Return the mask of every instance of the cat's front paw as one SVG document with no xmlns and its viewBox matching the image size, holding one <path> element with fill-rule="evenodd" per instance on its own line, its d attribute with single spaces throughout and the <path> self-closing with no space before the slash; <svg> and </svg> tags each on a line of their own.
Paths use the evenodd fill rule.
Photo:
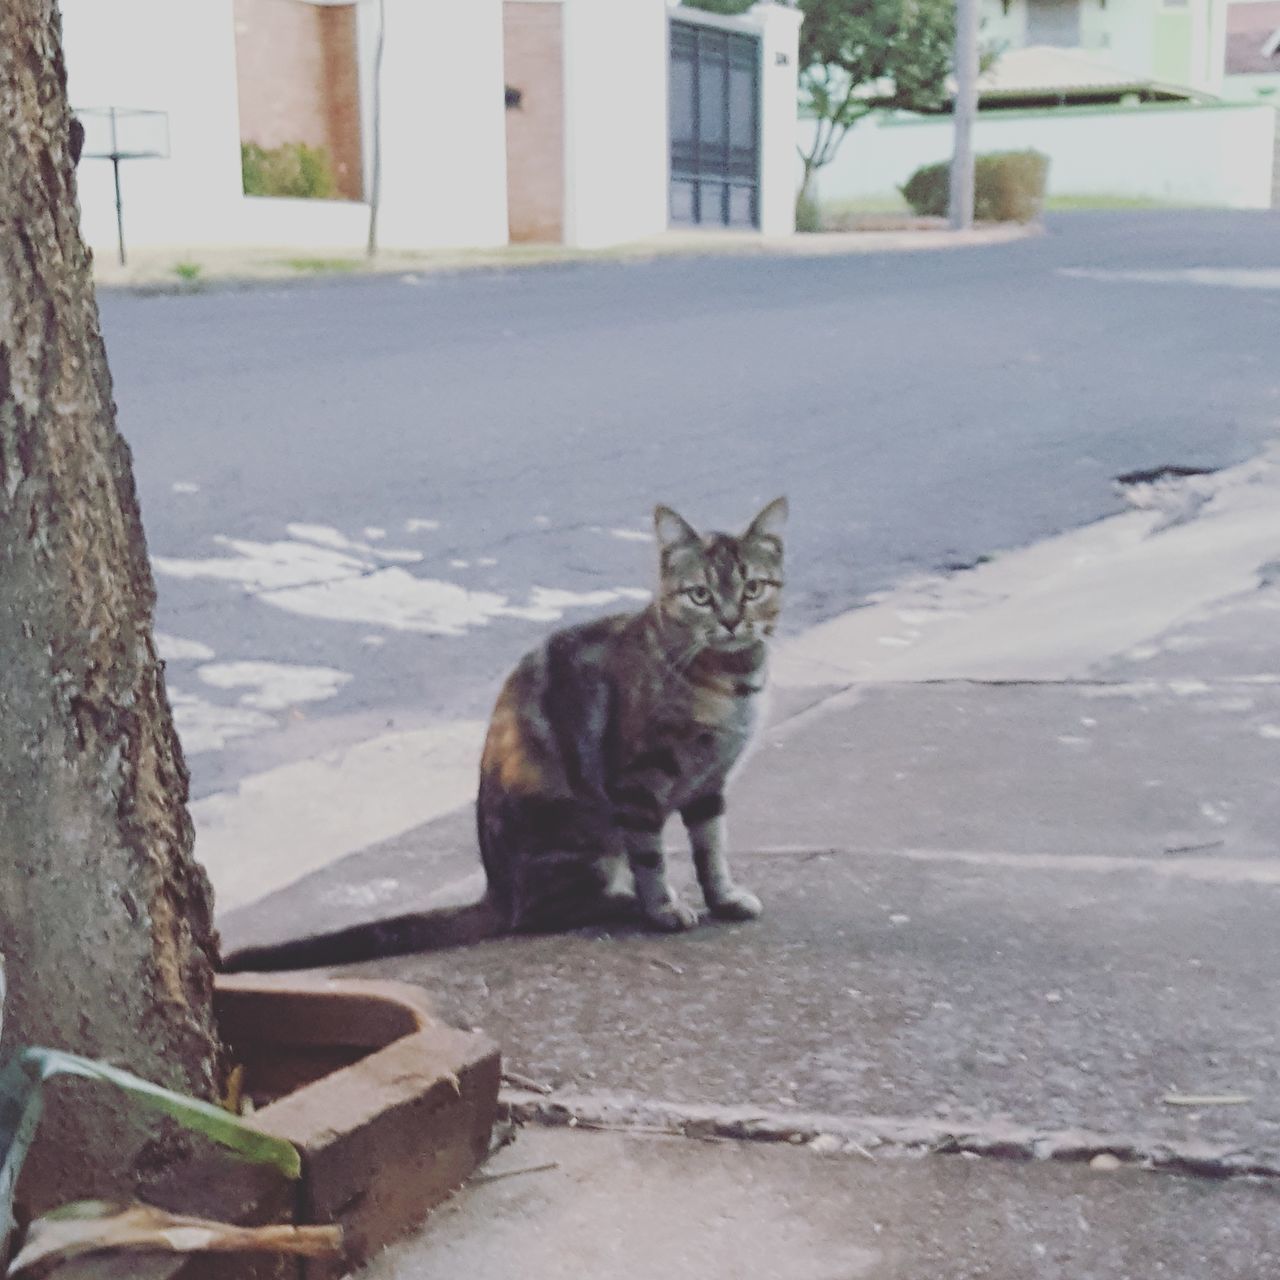
<svg viewBox="0 0 1280 1280">
<path fill-rule="evenodd" d="M 681 932 L 692 928 L 698 923 L 699 917 L 697 912 L 678 898 L 673 898 L 645 912 L 647 919 L 652 926 L 664 932 Z"/>
<path fill-rule="evenodd" d="M 735 887 L 726 894 L 708 900 L 708 906 L 713 916 L 722 920 L 741 921 L 751 920 L 760 916 L 763 909 L 760 899 L 745 889 Z"/>
</svg>

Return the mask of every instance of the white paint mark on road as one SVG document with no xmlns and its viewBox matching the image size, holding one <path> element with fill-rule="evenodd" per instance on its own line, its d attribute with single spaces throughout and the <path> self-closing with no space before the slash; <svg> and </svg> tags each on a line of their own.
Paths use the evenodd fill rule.
<svg viewBox="0 0 1280 1280">
<path fill-rule="evenodd" d="M 620 587 L 584 592 L 580 592 L 536 586 L 531 589 L 529 604 L 523 607 L 514 607 L 507 611 L 511 615 L 534 621 L 554 621 L 560 618 L 567 609 L 604 606 L 621 600 L 643 601 L 650 598 L 649 592 L 639 588 Z"/>
<path fill-rule="evenodd" d="M 366 557 L 371 555 L 381 560 L 405 563 L 418 563 L 424 558 L 423 553 L 410 549 L 394 549 L 376 548 L 371 545 L 349 539 L 338 530 L 329 526 L 299 523 L 291 523 L 286 526 L 288 532 L 293 538 L 307 541 L 336 550 Z"/>
<path fill-rule="evenodd" d="M 509 612 L 506 597 L 493 592 L 471 591 L 451 582 L 419 578 L 402 569 L 393 567 L 338 580 L 321 581 L 261 592 L 260 600 L 292 613 L 319 619 L 377 625 L 393 630 L 457 636 Z"/>
<path fill-rule="evenodd" d="M 461 806 L 473 797 L 485 727 L 481 721 L 461 721 L 423 729 L 382 735 L 345 750 L 278 767 L 244 780 L 236 789 L 206 797 L 190 806 L 196 827 L 196 854 L 213 880 L 220 911 L 242 906 L 350 853 L 401 834 Z"/>
<path fill-rule="evenodd" d="M 154 636 L 160 657 L 167 662 L 190 661 L 208 661 L 215 657 L 214 650 L 201 642 L 178 637 L 157 631 Z"/>
<path fill-rule="evenodd" d="M 251 592 L 271 590 L 312 583 L 346 578 L 366 571 L 366 562 L 349 555 L 295 541 L 264 543 L 219 536 L 213 541 L 235 553 L 229 556 L 198 559 L 182 559 L 160 556 L 153 557 L 153 566 L 160 574 L 186 579 L 206 578 L 239 583 Z"/>
<path fill-rule="evenodd" d="M 1280 725 L 1265 724 L 1259 727 L 1258 732 L 1259 736 L 1265 739 L 1276 740 L 1280 740 Z"/>
<path fill-rule="evenodd" d="M 1217 268 L 1194 267 L 1174 270 L 1116 270 L 1096 268 L 1060 268 L 1059 274 L 1072 278 L 1121 283 L 1144 283 L 1207 286 L 1254 290 L 1280 290 L 1280 269 L 1268 268 Z"/>
<path fill-rule="evenodd" d="M 305 666 L 262 661 L 237 661 L 204 665 L 197 670 L 201 680 L 214 687 L 226 690 L 247 689 L 238 699 L 239 705 L 265 711 L 283 710 L 299 704 L 326 700 L 332 697 L 353 678 L 348 673 L 327 667 Z"/>
<path fill-rule="evenodd" d="M 439 530 L 441 526 L 440 521 L 433 519 L 410 518 L 406 520 L 404 528 L 406 533 L 430 532 Z"/>
<path fill-rule="evenodd" d="M 1205 819 L 1218 825 L 1226 825 L 1230 820 L 1227 810 L 1231 807 L 1226 801 L 1216 804 L 1205 800 L 1199 806 L 1199 812 Z"/>
<path fill-rule="evenodd" d="M 205 578 L 238 583 L 263 602 L 302 616 L 341 622 L 353 622 L 427 634 L 457 635 L 504 617 L 543 622 L 558 621 L 567 610 L 649 598 L 641 588 L 620 587 L 584 592 L 542 587 L 532 587 L 527 604 L 512 603 L 507 596 L 491 591 L 473 591 L 449 581 L 417 577 L 403 569 L 378 564 L 398 554 L 355 543 L 329 526 L 289 525 L 294 540 L 265 543 L 219 536 L 214 542 L 235 554 L 204 559 L 152 558 L 157 573 L 188 579 Z"/>
<path fill-rule="evenodd" d="M 223 749 L 231 740 L 257 734 L 275 728 L 276 722 L 273 717 L 253 708 L 220 706 L 171 686 L 168 691 L 176 727 L 186 756 Z"/>
<path fill-rule="evenodd" d="M 607 530 L 609 535 L 620 540 L 650 543 L 654 541 L 654 536 L 651 532 L 626 528 L 611 528 Z"/>
<path fill-rule="evenodd" d="M 1136 681 L 1108 682 L 1081 686 L 1079 691 L 1082 697 L 1089 699 L 1127 698 L 1136 699 L 1150 697 L 1160 691 L 1161 685 L 1153 680 Z"/>
<path fill-rule="evenodd" d="M 378 541 L 385 539 L 387 535 L 387 531 L 383 528 L 379 527 L 366 527 L 363 531 L 363 535 L 367 541 L 371 542 Z"/>
<path fill-rule="evenodd" d="M 339 550 L 364 551 L 371 549 L 364 544 L 358 544 L 353 542 L 334 527 L 300 522 L 291 522 L 286 527 L 287 531 L 293 538 L 307 541 Z"/>
<path fill-rule="evenodd" d="M 171 485 L 171 489 L 175 494 L 190 495 L 200 492 L 200 485 L 196 483 L 185 481 L 176 481 Z"/>
<path fill-rule="evenodd" d="M 360 884 L 336 884 L 324 891 L 323 898 L 326 903 L 339 906 L 367 909 L 396 900 L 403 892 L 400 881 L 393 878 L 385 877 Z"/>
</svg>

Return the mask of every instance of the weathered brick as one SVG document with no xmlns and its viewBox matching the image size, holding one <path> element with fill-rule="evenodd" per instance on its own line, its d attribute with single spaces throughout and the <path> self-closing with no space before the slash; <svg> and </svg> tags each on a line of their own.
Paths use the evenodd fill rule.
<svg viewBox="0 0 1280 1280">
<path fill-rule="evenodd" d="M 512 241 L 562 243 L 564 236 L 564 134 L 562 5 L 558 3 L 511 0 L 504 4 L 505 85 L 520 92 L 520 103 L 506 111 L 509 234 Z"/>
</svg>

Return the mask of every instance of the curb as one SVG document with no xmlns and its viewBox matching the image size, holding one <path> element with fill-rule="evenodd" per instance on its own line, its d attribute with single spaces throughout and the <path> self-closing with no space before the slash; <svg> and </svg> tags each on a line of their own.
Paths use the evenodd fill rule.
<svg viewBox="0 0 1280 1280">
<path fill-rule="evenodd" d="M 459 1187 L 488 1154 L 500 1073 L 499 1049 L 482 1034 L 458 1031 L 435 1018 L 421 989 L 396 982 L 248 974 L 217 978 L 214 999 L 219 1029 L 234 1056 L 271 1100 L 252 1115 L 253 1126 L 294 1143 L 302 1156 L 302 1183 L 287 1189 L 298 1223 L 342 1225 L 345 1256 L 341 1263 L 313 1260 L 302 1265 L 307 1280 L 334 1280 L 421 1224 L 432 1208 Z M 256 1211 L 279 1214 L 284 1207 L 278 1189 Z"/>
<path fill-rule="evenodd" d="M 1280 1153 L 1255 1153 L 1219 1144 L 1171 1141 L 1141 1135 L 1103 1134 L 1081 1129 L 1066 1130 L 990 1122 L 961 1126 L 929 1119 L 880 1116 L 840 1117 L 810 1113 L 783 1113 L 741 1106 L 691 1105 L 618 1096 L 547 1094 L 525 1089 L 504 1089 L 499 1098 L 500 1112 L 512 1121 L 561 1127 L 668 1135 L 703 1140 L 746 1140 L 807 1145 L 824 1154 L 851 1154 L 875 1161 L 877 1149 L 887 1155 L 958 1154 L 1017 1160 L 1048 1160 L 1085 1164 L 1101 1156 L 1143 1169 L 1215 1179 L 1244 1177 L 1280 1179 Z"/>
<path fill-rule="evenodd" d="M 879 231 L 802 233 L 783 238 L 736 237 L 697 239 L 650 240 L 597 250 L 565 250 L 537 255 L 502 250 L 401 256 L 391 254 L 370 264 L 367 259 L 334 251 L 332 261 L 343 265 L 310 272 L 287 267 L 287 256 L 298 251 L 285 248 L 241 256 L 240 263 L 221 270 L 214 264 L 201 264 L 199 248 L 143 268 L 156 274 L 139 278 L 118 278 L 115 266 L 94 274 L 95 290 L 151 296 L 185 296 L 268 287 L 311 287 L 388 277 L 453 276 L 472 273 L 498 273 L 601 264 L 640 265 L 668 259 L 783 258 L 853 257 L 877 253 L 922 252 L 998 246 L 1046 234 L 1043 224 L 998 224 L 959 232 L 929 228 Z M 203 275 L 194 280 L 171 279 L 176 265 L 188 261 L 200 267 Z"/>
</svg>

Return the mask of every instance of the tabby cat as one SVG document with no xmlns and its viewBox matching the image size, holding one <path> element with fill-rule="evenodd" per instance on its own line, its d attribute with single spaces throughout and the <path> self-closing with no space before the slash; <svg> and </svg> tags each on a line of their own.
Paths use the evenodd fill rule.
<svg viewBox="0 0 1280 1280">
<path fill-rule="evenodd" d="M 477 804 L 478 838 L 488 886 L 484 901 L 468 907 L 417 913 L 293 942 L 232 953 L 223 963 L 224 971 L 333 964 L 422 950 L 504 932 L 562 930 L 600 921 L 637 916 L 659 931 L 692 928 L 700 917 L 668 885 L 661 834 L 666 818 L 679 811 L 689 835 L 698 882 L 711 915 L 740 922 L 760 915 L 761 902 L 732 879 L 725 848 L 724 786 L 749 746 L 763 715 L 767 649 L 781 606 L 785 498 L 768 504 L 741 535 L 700 534 L 671 508 L 658 506 L 654 518 L 660 557 L 659 592 L 647 608 L 564 628 L 522 659 L 498 696 L 484 747 Z"/>
</svg>

